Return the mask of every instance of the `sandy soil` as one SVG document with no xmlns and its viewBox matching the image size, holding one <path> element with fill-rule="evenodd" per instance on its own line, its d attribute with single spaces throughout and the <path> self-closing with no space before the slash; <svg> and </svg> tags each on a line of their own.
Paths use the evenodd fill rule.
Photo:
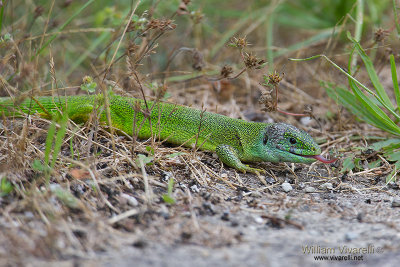
<svg viewBox="0 0 400 267">
<path fill-rule="evenodd" d="M 38 257 L 2 257 L 1 265 L 54 266 L 243 266 L 325 266 L 329 265 L 386 266 L 393 266 L 400 261 L 400 239 L 399 228 L 400 218 L 398 196 L 398 184 L 385 185 L 382 179 L 375 177 L 368 179 L 360 176 L 342 177 L 342 180 L 321 178 L 327 175 L 324 167 L 318 164 L 317 171 L 309 171 L 308 166 L 296 165 L 297 180 L 291 172 L 284 169 L 275 171 L 279 181 L 275 182 L 269 175 L 266 180 L 274 183 L 264 186 L 254 174 L 240 175 L 244 186 L 238 189 L 234 189 L 224 182 L 213 183 L 212 186 L 202 186 L 192 182 L 182 181 L 175 187 L 174 194 L 177 204 L 169 205 L 160 200 L 157 186 L 153 186 L 154 202 L 146 207 L 140 203 L 130 208 L 138 211 L 134 215 L 118 221 L 109 228 L 104 221 L 92 222 L 93 230 L 82 224 L 80 244 L 88 249 L 78 254 L 65 245 L 65 250 L 57 250 L 57 259 Z M 97 246 L 88 246 L 84 244 L 90 240 L 91 230 L 106 237 L 107 241 Z M 284 180 L 292 185 L 291 191 L 285 192 L 281 184 Z M 227 177 L 235 177 L 235 172 L 229 169 L 226 173 Z M 316 256 L 329 256 L 327 260 L 316 260 Z M 108 220 L 99 215 L 98 220 Z M 2 251 L 11 249 L 2 247 Z M 371 188 L 371 183 L 378 182 Z M 6 230 L 3 226 L 3 237 Z"/>
</svg>

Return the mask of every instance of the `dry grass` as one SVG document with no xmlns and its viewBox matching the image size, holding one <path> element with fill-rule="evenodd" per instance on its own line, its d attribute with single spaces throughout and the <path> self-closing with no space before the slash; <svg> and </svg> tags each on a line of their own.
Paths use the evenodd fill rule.
<svg viewBox="0 0 400 267">
<path fill-rule="evenodd" d="M 51 121 L 31 115 L 23 118 L 2 118 L 0 130 L 0 176 L 11 183 L 13 191 L 0 198 L 0 264 L 20 265 L 29 257 L 54 260 L 93 256 L 97 253 L 128 244 L 138 247 L 151 241 L 168 244 L 187 243 L 213 247 L 226 246 L 242 242 L 240 234 L 230 227 L 217 227 L 207 216 L 221 214 L 227 209 L 239 212 L 262 213 L 265 219 L 280 227 L 293 226 L 302 230 L 304 226 L 294 221 L 265 213 L 265 207 L 272 207 L 276 210 L 296 207 L 302 203 L 313 201 L 303 198 L 297 202 L 286 202 L 286 194 L 279 189 L 282 182 L 291 181 L 298 191 L 310 185 L 318 189 L 314 193 L 323 193 L 329 190 L 336 193 L 387 192 L 382 178 L 393 169 L 389 161 L 378 167 L 356 172 L 341 173 L 341 160 L 334 166 L 279 164 L 259 164 L 270 173 L 266 176 L 243 175 L 223 166 L 213 153 L 171 146 L 153 139 L 136 141 L 134 137 L 115 135 L 98 126 L 96 120 L 80 125 L 68 122 L 60 153 L 56 154 L 55 167 L 50 170 L 43 167 L 45 144 Z M 181 46 L 182 36 L 174 35 L 177 20 L 190 13 L 184 0 L 176 10 L 165 18 L 154 18 L 150 8 L 148 20 L 144 25 L 123 22 L 116 27 L 90 27 L 83 29 L 64 29 L 55 33 L 60 40 L 46 49 L 48 56 L 34 56 L 36 50 L 30 46 L 42 47 L 45 39 L 54 35 L 47 32 L 52 25 L 52 10 L 40 17 L 45 26 L 40 34 L 20 37 L 3 44 L 0 78 L 2 96 L 25 97 L 45 94 L 60 95 L 81 93 L 82 67 L 76 67 L 68 77 L 64 76 L 63 58 L 57 54 L 65 44 L 67 51 L 71 45 L 64 39 L 77 34 L 86 40 L 82 35 L 97 32 L 112 34 L 109 43 L 101 46 L 107 52 L 98 51 L 94 58 L 86 63 L 85 73 L 91 73 L 97 83 L 99 92 L 110 90 L 125 95 L 160 100 L 168 95 L 168 101 L 216 112 L 236 118 L 270 121 L 285 121 L 304 128 L 298 118 L 280 113 L 263 113 L 257 103 L 261 95 L 271 95 L 272 105 L 278 104 L 279 109 L 295 113 L 302 113 L 307 105 L 312 105 L 313 120 L 306 127 L 321 142 L 324 153 L 331 151 L 341 159 L 354 154 L 355 148 L 367 148 L 370 141 L 366 136 L 385 137 L 383 133 L 357 121 L 326 97 L 319 84 L 320 80 L 344 81 L 345 77 L 337 77 L 329 65 L 319 62 L 297 63 L 285 61 L 290 56 L 301 58 L 327 51 L 336 56 L 337 62 L 345 61 L 340 52 L 342 47 L 338 39 L 327 39 L 276 58 L 274 69 L 285 75 L 279 86 L 279 103 L 270 87 L 261 85 L 264 69 L 260 69 L 265 62 L 254 54 L 267 49 L 260 44 L 249 46 L 244 36 L 259 35 L 258 24 L 261 20 L 247 20 L 247 31 L 240 25 L 233 25 L 235 32 L 245 32 L 232 40 L 236 48 L 223 46 L 217 49 L 217 37 L 209 47 L 188 48 Z M 189 38 L 194 31 L 193 43 L 199 43 L 198 33 L 201 14 L 192 19 L 184 35 Z M 172 196 L 177 203 L 168 205 L 162 198 L 168 191 L 169 178 L 175 181 Z M 12 24 L 29 33 L 28 17 Z M 165 50 L 164 67 L 153 67 L 161 63 L 151 61 Z M 383 158 L 379 153 L 360 155 L 362 161 Z M 269 203 L 258 203 L 256 195 L 267 196 Z M 141 35 L 128 35 L 134 28 L 141 26 Z M 130 22 L 137 12 L 134 5 L 127 17 Z M 327 182 L 332 184 L 331 190 L 320 186 Z M 236 62 L 227 66 L 223 63 L 228 60 Z M 214 57 L 209 57 L 210 50 L 216 51 Z M 331 117 L 325 116 L 328 111 L 335 114 Z M 59 13 L 63 9 L 55 6 Z"/>
</svg>

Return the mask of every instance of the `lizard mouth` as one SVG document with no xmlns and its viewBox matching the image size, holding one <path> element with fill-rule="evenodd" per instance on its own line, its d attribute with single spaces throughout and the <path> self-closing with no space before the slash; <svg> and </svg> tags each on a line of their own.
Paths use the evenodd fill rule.
<svg viewBox="0 0 400 267">
<path fill-rule="evenodd" d="M 337 159 L 334 158 L 329 160 L 330 159 L 327 159 L 321 155 L 307 155 L 299 154 L 295 152 L 294 153 L 294 149 L 290 149 L 290 151 L 289 152 L 297 156 L 308 158 L 313 158 L 324 163 L 332 163 L 336 161 Z"/>
<path fill-rule="evenodd" d="M 296 155 L 308 158 L 313 158 L 320 161 L 324 163 L 332 163 L 336 161 L 338 159 L 334 158 L 329 160 L 330 159 L 327 159 L 321 155 L 302 155 L 294 154 Z"/>
<path fill-rule="evenodd" d="M 325 158 L 325 157 L 320 154 L 318 155 L 306 155 L 297 153 L 301 151 L 296 151 L 296 153 L 294 147 L 290 148 L 288 152 L 292 154 L 297 156 L 298 157 L 308 158 L 312 158 L 316 160 L 320 161 L 327 164 L 335 162 L 338 159 L 334 158 L 330 159 L 330 160 Z M 283 150 L 285 150 L 278 146 L 277 147 L 278 149 Z"/>
</svg>

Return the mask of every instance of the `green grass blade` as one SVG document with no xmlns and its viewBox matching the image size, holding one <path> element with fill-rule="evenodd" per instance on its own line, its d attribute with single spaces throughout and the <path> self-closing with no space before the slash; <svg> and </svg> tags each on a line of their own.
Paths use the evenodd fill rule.
<svg viewBox="0 0 400 267">
<path fill-rule="evenodd" d="M 3 18 L 4 12 L 4 8 L 5 4 L 2 4 L 1 8 L 0 9 L 0 33 L 2 32 Z"/>
<path fill-rule="evenodd" d="M 394 19 L 396 27 L 398 37 L 400 34 L 400 26 L 398 20 L 397 7 L 396 0 L 393 0 L 393 7 Z"/>
<path fill-rule="evenodd" d="M 371 90 L 356 79 L 350 74 L 344 70 L 326 56 L 322 54 L 320 55 L 316 55 L 306 58 L 300 59 L 290 58 L 290 60 L 295 61 L 304 61 L 311 60 L 322 57 L 326 60 L 341 72 L 354 82 L 361 87 L 366 91 L 377 99 L 381 105 L 385 107 L 393 116 L 400 120 L 400 115 L 398 114 L 392 109 L 377 95 Z"/>
<path fill-rule="evenodd" d="M 367 55 L 361 46 L 348 32 L 348 37 L 353 43 L 358 54 L 361 58 L 363 61 L 368 74 L 371 81 L 378 95 L 381 99 L 391 109 L 394 110 L 394 107 L 383 86 L 380 82 L 377 74 L 371 60 Z"/>
<path fill-rule="evenodd" d="M 57 29 L 57 32 L 61 32 L 71 21 L 87 7 L 96 0 L 89 0 L 78 10 L 62 25 Z M 58 35 L 57 34 L 53 34 L 45 44 L 38 50 L 36 54 L 31 57 L 31 61 L 32 60 L 42 52 Z"/>
<path fill-rule="evenodd" d="M 271 12 L 268 17 L 266 21 L 266 45 L 267 49 L 266 54 L 268 64 L 269 72 L 273 72 L 274 70 L 274 61 L 275 53 L 273 49 L 274 36 L 274 32 L 275 16 L 274 12 Z"/>
<path fill-rule="evenodd" d="M 392 55 L 390 55 L 391 72 L 393 84 L 395 96 L 396 101 L 397 105 L 397 111 L 400 112 L 400 91 L 397 77 L 397 73 L 394 56 Z"/>
<path fill-rule="evenodd" d="M 355 24 L 354 39 L 356 42 L 360 42 L 362 33 L 363 21 L 364 0 L 357 0 L 356 9 L 356 19 Z M 355 68 L 357 64 L 357 58 L 358 57 L 354 56 L 351 61 L 351 65 L 350 63 L 351 68 L 349 68 L 349 72 L 352 72 Z M 349 36 L 349 31 L 348 34 Z"/>
<path fill-rule="evenodd" d="M 66 133 L 67 124 L 68 120 L 68 115 L 65 111 L 60 122 L 60 128 L 57 133 L 55 139 L 54 149 L 53 154 L 51 166 L 51 168 L 53 168 L 57 159 L 58 155 L 61 150 L 62 142 L 63 144 L 64 137 Z"/>
<path fill-rule="evenodd" d="M 349 85 L 358 100 L 370 114 L 379 120 L 378 124 L 376 126 L 389 132 L 393 133 L 394 132 L 397 136 L 400 131 L 400 127 L 396 125 L 382 109 L 365 94 L 360 90 L 354 80 L 354 79 L 349 78 Z M 388 97 L 381 83 L 380 83 L 371 61 L 364 51 L 363 55 L 359 53 L 360 51 L 358 49 L 358 53 L 363 59 L 365 66 L 369 65 L 373 72 L 373 74 L 367 69 L 369 76 L 372 82 L 374 74 L 376 77 L 377 83 L 381 86 L 383 91 L 387 98 Z M 353 63 L 352 57 L 354 52 L 354 48 L 351 54 L 350 52 L 348 67 L 350 71 L 352 61 Z M 356 42 L 352 41 L 355 43 L 355 51 L 357 46 L 362 50 L 361 46 Z M 375 95 L 375 98 L 385 103 L 383 100 Z M 348 32 L 348 37 L 351 38 L 349 34 Z M 390 105 L 391 103 L 389 99 Z"/>
<path fill-rule="evenodd" d="M 56 123 L 54 122 L 52 122 L 48 130 L 48 131 L 45 144 L 45 163 L 46 167 L 49 166 L 49 160 L 50 154 L 52 147 L 54 137 L 56 130 Z"/>
<path fill-rule="evenodd" d="M 74 138 L 72 138 L 74 137 L 70 138 L 70 145 L 69 143 L 70 147 L 70 151 L 71 157 L 73 160 L 75 158 L 75 154 L 73 146 L 73 142 Z"/>
<path fill-rule="evenodd" d="M 331 84 L 322 83 L 322 85 L 325 89 L 329 97 L 335 100 L 337 104 L 339 104 L 350 110 L 353 114 L 363 120 L 367 121 L 367 122 L 375 125 L 376 121 L 375 122 L 375 117 L 371 116 L 364 108 L 362 108 L 357 99 L 352 93 L 345 89 L 340 87 L 337 87 L 333 88 Z"/>
<path fill-rule="evenodd" d="M 377 127 L 396 134 L 396 135 L 400 135 L 400 127 L 397 126 L 377 105 L 360 90 L 353 80 L 349 79 L 349 84 L 354 94 L 365 109 L 373 116 L 379 120 L 378 124 L 376 125 Z M 355 102 L 353 105 L 356 104 Z"/>
<path fill-rule="evenodd" d="M 335 87 L 334 90 L 331 85 L 322 83 L 322 85 L 325 89 L 329 97 L 333 99 L 339 104 L 343 106 L 352 112 L 356 116 L 360 119 L 376 127 L 395 135 L 400 135 L 396 132 L 387 127 L 377 118 L 361 105 L 356 96 L 347 90 L 339 87 Z"/>
</svg>

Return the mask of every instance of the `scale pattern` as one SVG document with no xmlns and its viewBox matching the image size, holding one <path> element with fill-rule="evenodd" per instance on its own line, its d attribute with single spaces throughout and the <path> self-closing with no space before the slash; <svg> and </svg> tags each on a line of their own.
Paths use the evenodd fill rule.
<svg viewBox="0 0 400 267">
<path fill-rule="evenodd" d="M 136 134 L 141 140 L 153 136 L 160 140 L 166 140 L 170 143 L 191 147 L 196 146 L 203 150 L 216 151 L 222 162 L 241 171 L 258 172 L 265 172 L 261 169 L 255 169 L 243 164 L 242 162 L 258 162 L 262 161 L 279 162 L 291 162 L 308 163 L 315 162 L 314 158 L 304 156 L 320 155 L 321 149 L 307 133 L 291 125 L 283 123 L 268 124 L 264 123 L 249 122 L 239 119 L 230 118 L 222 115 L 167 103 L 147 101 L 148 108 L 152 111 L 146 116 L 146 107 L 143 100 L 118 96 L 111 93 L 109 97 L 110 105 L 111 125 L 120 131 L 130 135 Z M 56 119 L 60 116 L 60 112 L 67 112 L 70 119 L 78 123 L 87 121 L 94 111 L 98 112 L 101 125 L 107 125 L 104 96 L 100 94 L 89 96 L 48 97 L 39 97 L 34 100 L 28 99 L 16 104 L 9 98 L 0 98 L 0 112 L 8 116 L 18 116 L 22 113 L 37 114 L 43 117 Z"/>
</svg>

